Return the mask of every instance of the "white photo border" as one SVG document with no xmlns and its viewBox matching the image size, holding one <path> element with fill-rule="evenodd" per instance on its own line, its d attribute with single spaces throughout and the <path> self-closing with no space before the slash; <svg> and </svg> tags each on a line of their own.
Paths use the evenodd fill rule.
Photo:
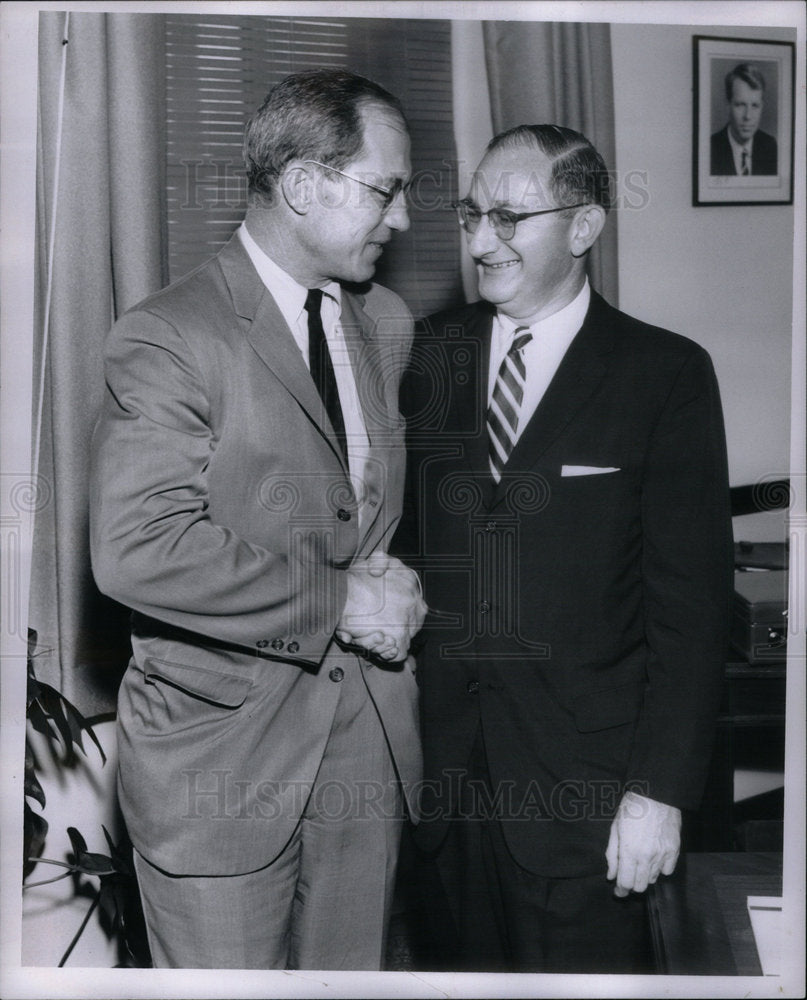
<svg viewBox="0 0 807 1000">
<path fill-rule="evenodd" d="M 794 46 L 792 42 L 694 35 L 693 44 L 693 206 L 780 204 L 789 205 L 793 203 L 794 61 Z M 710 113 L 711 107 L 712 61 L 718 59 L 742 62 L 757 61 L 773 62 L 777 65 L 778 93 L 776 116 L 778 150 L 778 171 L 777 175 L 740 177 L 710 175 L 710 139 L 713 129 Z"/>
</svg>

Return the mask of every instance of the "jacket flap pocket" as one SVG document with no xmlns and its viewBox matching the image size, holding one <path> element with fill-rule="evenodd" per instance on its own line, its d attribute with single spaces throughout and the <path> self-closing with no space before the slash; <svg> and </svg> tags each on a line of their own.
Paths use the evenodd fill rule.
<svg viewBox="0 0 807 1000">
<path fill-rule="evenodd" d="M 578 696 L 574 701 L 573 706 L 576 725 L 579 732 L 592 732 L 618 726 L 634 721 L 638 716 L 642 705 L 645 684 L 634 682 Z"/>
<path fill-rule="evenodd" d="M 248 678 L 188 665 L 152 658 L 146 659 L 145 666 L 146 681 L 151 683 L 157 678 L 170 684 L 189 694 L 226 707 L 239 707 L 245 700 L 253 682 Z"/>
</svg>

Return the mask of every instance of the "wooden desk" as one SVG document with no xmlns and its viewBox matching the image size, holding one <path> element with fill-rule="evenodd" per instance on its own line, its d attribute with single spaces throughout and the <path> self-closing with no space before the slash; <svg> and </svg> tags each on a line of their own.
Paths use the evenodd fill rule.
<svg viewBox="0 0 807 1000">
<path fill-rule="evenodd" d="M 782 854 L 724 853 L 683 854 L 675 874 L 667 879 L 663 878 L 648 890 L 648 908 L 657 972 L 668 975 L 762 975 L 747 909 L 747 895 L 780 896 L 782 891 Z"/>
<path fill-rule="evenodd" d="M 784 770 L 784 741 L 786 668 L 784 662 L 755 666 L 740 662 L 726 664 L 721 705 L 717 725 L 714 749 L 701 808 L 697 814 L 688 817 L 685 848 L 694 851 L 730 851 L 735 849 L 734 827 L 737 810 L 734 803 L 734 772 L 736 768 Z"/>
</svg>

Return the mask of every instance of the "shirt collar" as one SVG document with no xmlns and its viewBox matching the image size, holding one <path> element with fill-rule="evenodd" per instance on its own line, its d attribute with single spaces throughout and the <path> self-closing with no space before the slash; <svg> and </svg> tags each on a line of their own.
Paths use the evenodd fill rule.
<svg viewBox="0 0 807 1000">
<path fill-rule="evenodd" d="M 738 142 L 733 135 L 730 128 L 726 130 L 732 150 L 738 153 L 745 149 L 751 156 L 754 136 L 753 135 L 744 143 Z"/>
<path fill-rule="evenodd" d="M 238 229 L 239 237 L 263 284 L 275 300 L 289 327 L 294 329 L 303 313 L 308 290 L 294 279 L 267 254 L 261 248 L 250 235 L 244 221 Z M 336 302 L 337 314 L 341 306 L 341 286 L 336 282 L 332 281 L 322 288 L 323 293 Z"/>
<path fill-rule="evenodd" d="M 591 290 L 587 277 L 583 286 L 577 295 L 572 301 L 552 315 L 529 325 L 528 329 L 533 333 L 533 340 L 538 340 L 549 333 L 558 334 L 569 332 L 570 336 L 576 334 L 582 326 L 590 304 Z M 509 347 L 516 329 L 525 326 L 502 313 L 498 313 L 499 330 L 504 341 Z"/>
</svg>

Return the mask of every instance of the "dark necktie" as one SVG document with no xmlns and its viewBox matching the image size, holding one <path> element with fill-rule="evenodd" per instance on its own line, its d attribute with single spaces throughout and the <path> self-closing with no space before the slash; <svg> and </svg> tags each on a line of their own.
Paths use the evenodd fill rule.
<svg viewBox="0 0 807 1000">
<path fill-rule="evenodd" d="M 503 468 L 515 444 L 518 424 L 519 411 L 523 397 L 526 370 L 520 351 L 533 338 L 527 327 L 520 327 L 515 330 L 511 345 L 500 366 L 487 416 L 487 425 L 489 440 L 489 462 L 491 473 L 496 483 L 500 481 Z"/>
<path fill-rule="evenodd" d="M 750 176 L 750 157 L 747 148 L 743 148 L 741 152 L 741 174 L 744 176 Z"/>
<path fill-rule="evenodd" d="M 321 289 L 309 289 L 304 308 L 308 314 L 309 348 L 309 364 L 311 375 L 321 397 L 342 451 L 343 458 L 347 459 L 347 445 L 345 427 L 333 365 L 321 318 L 321 305 L 323 293 Z"/>
</svg>

